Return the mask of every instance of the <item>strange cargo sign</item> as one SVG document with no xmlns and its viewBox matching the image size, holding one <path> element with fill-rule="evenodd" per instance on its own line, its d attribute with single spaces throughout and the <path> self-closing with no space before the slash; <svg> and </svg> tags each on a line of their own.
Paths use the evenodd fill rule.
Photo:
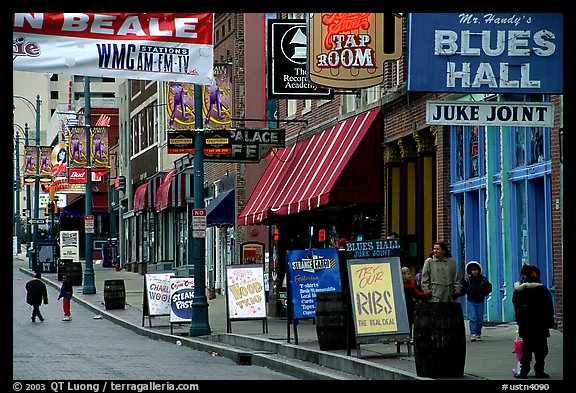
<svg viewBox="0 0 576 393">
<path fill-rule="evenodd" d="M 559 13 L 409 13 L 408 39 L 408 91 L 431 92 L 554 94 L 563 94 L 563 14 Z"/>
<path fill-rule="evenodd" d="M 327 248 L 323 249 L 293 250 L 287 251 L 288 270 L 293 308 L 293 319 L 299 319 L 314 318 L 316 315 L 316 294 L 322 292 L 337 292 L 341 291 L 341 286 L 339 265 L 338 258 L 338 250 L 335 248 Z"/>
</svg>

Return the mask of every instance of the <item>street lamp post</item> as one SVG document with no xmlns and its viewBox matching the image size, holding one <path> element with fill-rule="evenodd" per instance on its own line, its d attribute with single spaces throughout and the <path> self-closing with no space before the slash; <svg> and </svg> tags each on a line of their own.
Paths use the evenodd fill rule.
<svg viewBox="0 0 576 393">
<path fill-rule="evenodd" d="M 22 222 L 20 210 L 21 208 L 21 198 L 20 193 L 22 181 L 20 162 L 20 143 L 23 142 L 24 148 L 28 148 L 28 125 L 26 122 L 24 128 L 13 122 L 13 126 L 18 128 L 15 134 L 15 174 L 14 182 L 15 200 L 14 223 L 14 229 L 17 240 L 18 253 L 20 253 L 22 242 L 21 236 L 20 235 Z M 27 222 L 26 226 L 27 228 L 26 237 L 27 249 L 29 249 L 31 237 L 31 224 Z M 26 211 L 29 218 L 30 206 L 30 191 L 28 186 L 26 186 L 27 193 L 26 198 L 27 204 Z M 30 262 L 30 269 L 32 269 L 32 265 Z"/>
<path fill-rule="evenodd" d="M 14 225 L 14 234 L 16 237 L 16 242 L 17 248 L 16 253 L 19 254 L 21 249 L 21 243 L 20 232 L 21 224 L 20 201 L 20 186 L 21 182 L 20 175 L 20 163 L 19 159 L 20 153 L 20 137 L 19 139 L 20 132 L 24 132 L 24 129 L 20 126 L 16 124 L 12 124 L 20 129 L 16 130 L 15 137 L 15 174 L 14 184 L 15 198 Z"/>
<path fill-rule="evenodd" d="M 85 219 L 93 214 L 92 203 L 92 179 L 91 134 L 90 85 L 90 77 L 84 76 L 85 112 L 85 122 L 84 120 L 86 138 L 87 172 L 87 177 L 85 199 Z M 93 243 L 92 232 L 85 230 L 85 264 L 84 277 L 83 294 L 96 294 L 95 281 L 95 275 L 93 265 L 93 258 L 92 254 L 93 250 Z"/>
<path fill-rule="evenodd" d="M 40 188 L 39 175 L 40 153 L 40 103 L 41 103 L 39 94 L 36 98 L 36 106 L 30 100 L 25 97 L 16 95 L 12 97 L 22 100 L 30 106 L 35 111 L 36 129 L 35 140 L 36 138 L 36 164 L 35 187 L 34 214 L 34 218 L 37 222 L 39 211 L 39 192 Z M 33 235 L 32 250 L 28 249 L 28 251 L 32 253 L 32 266 L 36 272 L 38 270 L 37 257 L 38 228 L 38 224 L 34 224 Z M 25 140 L 28 140 L 27 136 Z"/>
<path fill-rule="evenodd" d="M 32 256 L 30 252 L 32 231 L 31 225 L 29 221 L 31 209 L 31 197 L 30 186 L 26 186 L 26 202 L 27 206 L 26 215 L 27 223 L 26 227 L 27 239 L 27 249 L 26 247 L 29 263 L 29 269 L 33 269 Z M 29 131 L 28 133 L 29 128 L 27 123 L 25 123 L 25 147 L 28 147 L 28 139 Z"/>
<path fill-rule="evenodd" d="M 208 305 L 205 290 L 205 238 L 201 237 L 194 237 L 193 242 L 194 280 L 194 293 L 192 303 L 192 310 L 191 323 L 189 331 L 189 336 L 194 336 L 211 335 L 211 330 L 209 325 L 208 310 Z M 194 152 L 194 209 L 204 209 L 204 156 L 203 135 L 201 131 L 203 127 L 202 114 L 202 86 L 195 83 L 194 88 L 195 120 L 195 127 L 196 125 Z M 189 219 L 192 219 L 189 213 Z"/>
</svg>

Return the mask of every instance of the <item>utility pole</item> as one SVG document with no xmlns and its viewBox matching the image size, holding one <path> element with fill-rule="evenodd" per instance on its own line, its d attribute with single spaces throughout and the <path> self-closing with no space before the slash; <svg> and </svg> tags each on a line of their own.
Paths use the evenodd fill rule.
<svg viewBox="0 0 576 393">
<path fill-rule="evenodd" d="M 21 241 L 20 236 L 21 216 L 20 207 L 20 168 L 19 157 L 20 153 L 19 138 L 19 131 L 16 131 L 16 138 L 15 147 L 16 157 L 15 168 L 14 189 L 16 196 L 15 204 L 14 221 L 14 234 L 16 237 L 16 247 L 17 245 L 16 253 L 19 254 L 20 252 Z"/>
<path fill-rule="evenodd" d="M 29 270 L 33 268 L 32 252 L 31 241 L 32 231 L 30 222 L 31 206 L 31 197 L 30 186 L 26 184 L 26 206 L 27 204 L 26 213 L 26 218 L 27 224 L 26 222 L 27 244 L 27 252 L 29 264 Z M 25 149 L 29 146 L 28 142 L 29 132 L 28 124 L 25 122 Z"/>
<path fill-rule="evenodd" d="M 36 143 L 36 164 L 35 187 L 34 212 L 34 217 L 36 221 L 39 217 L 39 202 L 40 180 L 39 182 L 40 175 L 39 170 L 40 172 L 40 97 L 41 96 L 37 95 L 36 102 L 36 133 L 35 137 Z M 33 238 L 34 240 L 33 263 L 36 268 L 35 271 L 37 272 L 42 271 L 38 265 L 38 224 L 35 224 L 33 229 L 34 233 Z"/>
<path fill-rule="evenodd" d="M 193 237 L 193 244 L 194 286 L 194 293 L 192 303 L 192 312 L 191 323 L 189 331 L 189 336 L 199 336 L 211 334 L 208 315 L 208 305 L 205 290 L 205 237 Z M 203 127 L 202 112 L 202 86 L 195 83 L 194 88 L 195 124 L 194 167 L 194 209 L 204 209 L 204 151 L 203 140 L 204 136 L 202 131 Z M 189 208 L 188 218 L 191 225 L 192 215 Z M 190 252 L 187 257 L 190 259 Z"/>
<path fill-rule="evenodd" d="M 36 98 L 36 106 L 30 100 L 25 97 L 16 95 L 12 98 L 19 98 L 29 105 L 35 112 L 36 132 L 35 138 L 36 142 L 36 162 L 35 185 L 34 217 L 35 221 L 38 221 L 39 207 L 39 197 L 40 183 L 39 179 L 40 159 L 40 105 L 41 103 L 39 94 Z M 37 271 L 37 256 L 38 224 L 34 224 L 33 233 L 33 239 L 32 246 L 28 248 L 29 264 L 30 269 Z M 28 142 L 28 127 L 26 123 L 25 127 L 26 131 L 26 147 Z M 30 204 L 29 186 L 27 186 L 27 200 Z M 28 215 L 30 210 L 28 205 Z M 30 217 L 27 217 L 28 222 Z"/>
<path fill-rule="evenodd" d="M 87 176 L 85 198 L 85 229 L 86 227 L 86 219 L 90 216 L 93 220 L 92 201 L 92 179 L 91 170 L 92 166 L 91 147 L 91 121 L 90 98 L 90 77 L 84 75 L 85 115 L 85 122 L 84 120 L 86 138 L 87 172 Z M 92 252 L 93 250 L 93 239 L 91 230 L 85 230 L 85 265 L 83 285 L 83 294 L 95 294 L 96 292 L 94 277 L 93 260 Z"/>
</svg>

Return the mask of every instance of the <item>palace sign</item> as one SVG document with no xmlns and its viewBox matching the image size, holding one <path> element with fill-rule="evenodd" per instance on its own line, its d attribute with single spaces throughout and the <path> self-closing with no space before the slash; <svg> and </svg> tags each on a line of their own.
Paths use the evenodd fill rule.
<svg viewBox="0 0 576 393">
<path fill-rule="evenodd" d="M 285 130 L 268 128 L 264 129 L 246 128 L 235 128 L 237 129 L 207 130 L 203 130 L 202 133 L 204 140 L 204 161 L 213 162 L 259 162 L 262 156 L 268 152 L 268 150 L 274 147 L 285 147 Z M 194 154 L 194 150 L 195 130 L 168 130 L 168 154 Z"/>
</svg>

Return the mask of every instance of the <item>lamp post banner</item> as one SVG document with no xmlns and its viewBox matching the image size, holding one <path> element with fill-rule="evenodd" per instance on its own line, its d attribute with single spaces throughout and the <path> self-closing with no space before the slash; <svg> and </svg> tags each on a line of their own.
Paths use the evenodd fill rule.
<svg viewBox="0 0 576 393">
<path fill-rule="evenodd" d="M 210 86 L 214 82 L 213 57 L 213 13 L 207 13 L 14 13 L 13 18 L 13 69 L 22 71 L 117 78 L 184 82 Z"/>
</svg>

